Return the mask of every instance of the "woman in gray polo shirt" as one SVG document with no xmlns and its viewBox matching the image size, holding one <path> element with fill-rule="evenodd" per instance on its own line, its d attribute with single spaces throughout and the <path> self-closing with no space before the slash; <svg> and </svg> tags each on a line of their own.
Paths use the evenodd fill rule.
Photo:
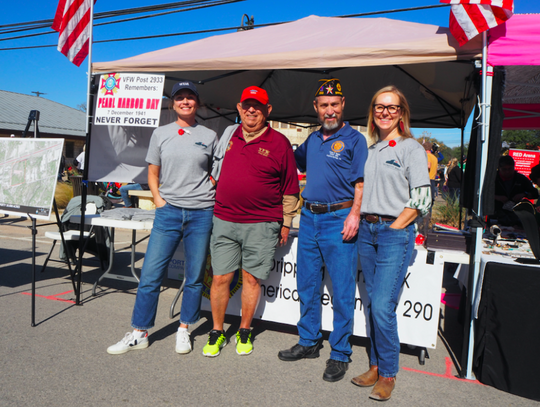
<svg viewBox="0 0 540 407">
<path fill-rule="evenodd" d="M 395 86 L 388 86 L 378 91 L 371 101 L 368 120 L 368 135 L 376 142 L 369 149 L 364 172 L 364 187 L 358 241 L 359 255 L 370 303 L 368 314 L 370 325 L 371 350 L 369 371 L 352 379 L 353 384 L 363 387 L 375 386 L 369 397 L 378 400 L 390 399 L 399 367 L 400 344 L 397 329 L 396 307 L 400 290 L 413 252 L 415 239 L 415 219 L 428 213 L 431 202 L 430 184 L 426 153 L 423 148 L 413 137 L 409 129 L 410 111 L 404 95 Z"/>
<path fill-rule="evenodd" d="M 171 260 L 181 240 L 183 240 L 185 257 L 184 277 L 185 281 L 180 316 L 180 325 L 176 338 L 176 352 L 184 354 L 192 350 L 191 340 L 187 329 L 189 325 L 196 323 L 199 319 L 203 281 L 212 226 L 215 191 L 210 179 L 213 153 L 217 140 L 215 132 L 195 122 L 196 111 L 200 104 L 198 91 L 192 82 L 187 81 L 174 84 L 171 95 L 171 106 L 177 117 L 176 121 L 156 129 L 152 135 L 146 159 L 149 165 L 148 183 L 156 206 L 156 214 L 141 274 L 141 279 L 138 290 L 132 317 L 133 332 L 128 332 L 122 340 L 106 349 L 109 354 L 122 354 L 132 350 L 148 348 L 148 330 L 154 326 L 160 287 Z"/>
</svg>

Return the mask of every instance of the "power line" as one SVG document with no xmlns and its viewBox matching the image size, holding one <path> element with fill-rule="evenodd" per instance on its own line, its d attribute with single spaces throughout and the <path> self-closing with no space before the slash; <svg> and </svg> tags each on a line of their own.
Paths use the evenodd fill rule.
<svg viewBox="0 0 540 407">
<path fill-rule="evenodd" d="M 144 6 L 140 7 L 117 10 L 94 13 L 94 20 L 98 19 L 109 18 L 124 15 L 135 14 L 183 7 L 187 6 L 191 6 L 195 4 L 212 2 L 216 0 L 183 0 L 185 1 L 171 3 L 167 3 L 149 6 Z M 36 29 L 36 27 L 43 28 L 49 28 L 55 20 L 51 19 L 46 20 L 42 20 L 18 23 L 15 23 L 0 25 L 0 32 L 4 31 L 4 29 L 15 27 L 28 26 L 28 28 L 23 28 L 23 30 L 28 29 Z M 243 1 L 245 0 L 238 0 Z"/>
<path fill-rule="evenodd" d="M 211 29 L 186 32 L 163 34 L 159 34 L 147 36 L 112 39 L 94 41 L 93 44 L 102 43 L 141 40 L 179 36 L 201 34 L 225 31 L 236 31 L 239 29 L 244 29 L 245 27 L 236 26 L 232 27 Z M 362 17 L 374 15 L 387 14 L 401 12 L 422 10 L 450 6 L 447 4 L 439 4 L 441 5 L 424 6 L 400 9 L 352 14 L 339 16 L 335 16 L 334 18 L 345 18 Z M 0 48 L 0 51 L 18 50 L 42 48 L 52 47 L 56 47 L 58 44 L 52 44 L 48 45 L 31 46 L 4 48 Z M 280 22 L 261 24 L 256 24 L 251 27 L 258 28 L 283 24 L 292 22 L 290 21 L 283 21 L 285 22 Z M 232 2 L 245 0 L 228 0 Z"/>
<path fill-rule="evenodd" d="M 106 12 L 95 13 L 94 18 L 96 20 L 109 18 L 132 14 L 136 14 L 144 12 L 172 9 L 172 11 L 161 12 L 137 17 L 94 24 L 94 27 L 131 21 L 161 16 L 176 13 L 239 2 L 244 0 L 191 0 L 178 3 L 171 3 L 162 5 L 147 7 L 143 7 Z M 52 18 L 51 20 L 42 20 L 33 22 L 9 24 L 0 26 L 0 35 L 18 32 L 29 31 L 40 29 L 50 28 L 53 22 Z M 0 41 L 12 40 L 52 34 L 58 34 L 54 29 L 46 32 L 3 38 Z M 10 28 L 16 26 L 23 26 L 22 28 L 12 29 L 1 29 L 4 27 Z M 180 6 L 185 8 L 174 10 Z"/>
</svg>

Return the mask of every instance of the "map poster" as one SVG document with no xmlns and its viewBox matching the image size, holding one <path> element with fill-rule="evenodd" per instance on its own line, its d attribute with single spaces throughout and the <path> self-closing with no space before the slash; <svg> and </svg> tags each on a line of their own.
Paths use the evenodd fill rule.
<svg viewBox="0 0 540 407">
<path fill-rule="evenodd" d="M 141 74 L 111 73 L 102 75 L 101 74 L 97 92 L 94 119 L 94 125 L 152 127 L 158 127 L 161 110 L 161 106 L 165 76 L 154 74 Z"/>
<path fill-rule="evenodd" d="M 63 148 L 64 139 L 16 138 L 0 138 L 0 213 L 37 218 L 46 220 L 50 218 L 51 211 Z"/>
</svg>

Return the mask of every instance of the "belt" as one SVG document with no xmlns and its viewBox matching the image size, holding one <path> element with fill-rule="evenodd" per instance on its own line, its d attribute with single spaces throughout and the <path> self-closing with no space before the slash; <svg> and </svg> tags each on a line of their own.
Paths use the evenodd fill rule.
<svg viewBox="0 0 540 407">
<path fill-rule="evenodd" d="M 361 220 L 365 220 L 369 223 L 376 223 L 380 221 L 382 222 L 391 221 L 395 221 L 396 217 L 383 216 L 374 214 L 364 214 L 366 215 L 361 215 Z"/>
<path fill-rule="evenodd" d="M 338 210 L 353 207 L 353 200 L 332 204 L 312 204 L 308 202 L 304 202 L 304 206 L 314 214 L 321 214 Z"/>
</svg>

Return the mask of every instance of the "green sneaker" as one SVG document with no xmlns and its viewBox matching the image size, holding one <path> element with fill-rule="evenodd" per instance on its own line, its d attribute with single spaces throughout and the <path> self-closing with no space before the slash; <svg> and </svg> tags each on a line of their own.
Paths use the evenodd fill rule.
<svg viewBox="0 0 540 407">
<path fill-rule="evenodd" d="M 236 335 L 236 351 L 238 355 L 247 355 L 251 354 L 253 350 L 253 346 L 251 340 L 251 331 L 248 329 L 240 328 Z"/>
<path fill-rule="evenodd" d="M 221 349 L 228 343 L 224 334 L 224 331 L 212 330 L 209 334 L 209 338 L 207 343 L 203 349 L 203 355 L 209 357 L 215 357 L 219 355 Z"/>
</svg>

